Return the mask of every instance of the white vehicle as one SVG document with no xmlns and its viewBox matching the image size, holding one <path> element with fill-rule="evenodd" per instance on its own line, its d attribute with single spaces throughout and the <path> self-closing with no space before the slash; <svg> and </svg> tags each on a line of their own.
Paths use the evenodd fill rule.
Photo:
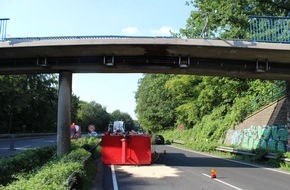
<svg viewBox="0 0 290 190">
<path fill-rule="evenodd" d="M 125 126 L 124 121 L 114 121 L 113 125 L 111 124 L 109 125 L 108 130 L 109 131 L 113 133 L 125 133 Z"/>
</svg>

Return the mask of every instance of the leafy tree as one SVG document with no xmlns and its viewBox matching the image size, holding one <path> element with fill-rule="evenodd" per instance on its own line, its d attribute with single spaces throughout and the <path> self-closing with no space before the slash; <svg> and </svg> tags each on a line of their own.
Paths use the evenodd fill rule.
<svg viewBox="0 0 290 190">
<path fill-rule="evenodd" d="M 84 101 L 80 101 L 79 105 L 78 116 L 78 123 L 82 128 L 83 131 L 86 131 L 88 126 L 88 125 L 92 124 L 96 126 L 96 130 L 99 131 L 103 131 L 107 130 L 108 125 L 110 121 L 110 115 L 103 106 L 93 101 L 92 101 L 89 103 L 88 103 Z"/>
<path fill-rule="evenodd" d="M 249 30 L 248 15 L 286 16 L 290 13 L 290 3 L 287 1 L 274 0 L 270 1 L 262 0 L 207 0 L 190 0 L 192 1 L 187 1 L 187 5 L 193 6 L 193 10 L 190 15 L 187 21 L 185 28 L 180 30 L 180 36 L 185 36 L 189 38 L 197 38 L 202 37 L 207 38 L 236 39 L 249 39 Z"/>
<path fill-rule="evenodd" d="M 135 124 L 134 123 L 133 119 L 131 117 L 128 113 L 121 112 L 120 110 L 116 110 L 112 112 L 111 117 L 111 122 L 116 121 L 124 121 L 125 125 L 125 129 L 126 131 L 130 131 L 130 130 L 134 129 Z"/>
<path fill-rule="evenodd" d="M 137 104 L 136 111 L 138 115 L 138 120 L 143 129 L 155 131 L 169 129 L 167 128 L 172 128 L 175 122 L 176 118 L 176 110 L 175 112 L 176 105 L 176 101 L 172 98 L 172 94 L 165 88 L 165 84 L 167 80 L 171 78 L 174 75 L 151 74 L 147 74 L 140 80 L 138 89 L 135 96 Z"/>
<path fill-rule="evenodd" d="M 27 76 L 26 90 L 26 98 L 28 99 L 26 107 L 21 116 L 25 116 L 28 111 L 28 117 L 20 117 L 26 124 L 29 128 L 29 123 L 33 124 L 30 129 L 36 132 L 56 132 L 57 106 L 57 100 L 58 96 L 57 87 L 57 83 L 58 83 L 56 75 L 38 74 L 40 75 L 31 75 Z"/>
<path fill-rule="evenodd" d="M 2 133 L 31 132 L 35 132 L 56 131 L 57 93 L 57 84 L 56 75 L 40 74 L 38 75 L 10 75 L 0 76 L 0 83 L 1 87 L 0 94 L 0 100 L 1 108 L 0 112 L 1 131 Z"/>
</svg>

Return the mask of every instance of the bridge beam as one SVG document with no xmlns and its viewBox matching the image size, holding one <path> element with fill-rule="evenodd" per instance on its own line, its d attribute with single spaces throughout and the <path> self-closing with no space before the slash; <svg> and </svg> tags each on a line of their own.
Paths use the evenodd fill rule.
<svg viewBox="0 0 290 190">
<path fill-rule="evenodd" d="M 70 135 L 71 111 L 71 102 L 72 80 L 72 72 L 60 72 L 59 75 L 59 83 L 58 104 L 57 125 L 57 155 L 59 156 L 64 155 L 70 152 L 71 148 Z"/>
</svg>

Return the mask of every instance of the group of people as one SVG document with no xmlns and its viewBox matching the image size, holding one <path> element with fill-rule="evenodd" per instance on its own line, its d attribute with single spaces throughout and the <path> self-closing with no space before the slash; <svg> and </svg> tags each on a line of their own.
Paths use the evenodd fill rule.
<svg viewBox="0 0 290 190">
<path fill-rule="evenodd" d="M 80 138 L 82 135 L 80 126 L 75 124 L 76 123 L 72 123 L 70 129 L 70 137 L 71 139 Z"/>
<path fill-rule="evenodd" d="M 82 135 L 81 128 L 80 126 L 75 124 L 76 123 L 72 123 L 70 129 L 70 138 L 73 139 L 80 138 Z M 88 126 L 89 134 L 89 136 L 94 137 L 98 136 L 97 135 L 96 128 L 95 126 L 91 124 L 91 125 Z"/>
<path fill-rule="evenodd" d="M 82 136 L 81 127 L 78 125 L 74 123 L 72 123 L 70 129 L 70 138 L 72 139 L 76 139 L 81 137 Z M 88 126 L 88 131 L 89 131 L 88 135 L 91 137 L 96 137 L 97 135 L 96 129 L 95 125 L 92 124 Z M 133 130 L 129 131 L 131 132 L 127 132 L 127 135 L 133 135 L 137 133 Z M 149 130 L 147 134 L 152 138 L 152 132 Z M 110 134 L 110 131 L 108 131 L 105 133 L 106 135 Z"/>
</svg>

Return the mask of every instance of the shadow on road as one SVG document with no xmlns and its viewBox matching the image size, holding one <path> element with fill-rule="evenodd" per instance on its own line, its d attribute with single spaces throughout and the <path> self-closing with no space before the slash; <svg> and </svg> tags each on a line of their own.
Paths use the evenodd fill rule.
<svg viewBox="0 0 290 190">
<path fill-rule="evenodd" d="M 242 168 L 256 168 L 253 166 L 251 166 L 234 162 L 230 162 L 226 160 L 207 156 L 195 153 L 183 151 L 184 153 L 176 153 L 174 149 L 170 149 L 169 151 L 168 149 L 166 154 L 162 153 L 160 153 L 160 157 L 159 158 L 156 162 L 156 164 L 164 164 L 168 166 L 174 166 L 203 167 L 223 167 Z"/>
</svg>

